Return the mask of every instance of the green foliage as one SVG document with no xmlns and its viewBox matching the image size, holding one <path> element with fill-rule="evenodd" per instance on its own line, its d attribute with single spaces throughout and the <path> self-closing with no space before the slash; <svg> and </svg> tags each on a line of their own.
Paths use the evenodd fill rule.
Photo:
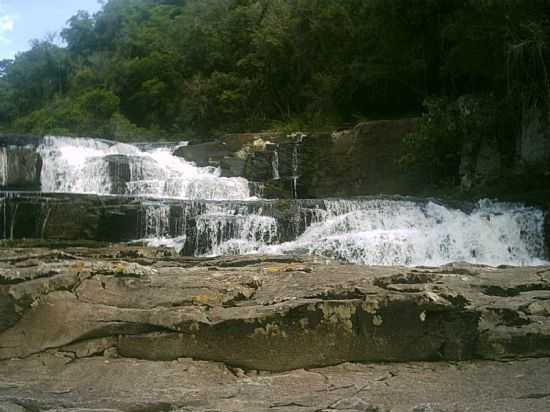
<svg viewBox="0 0 550 412">
<path fill-rule="evenodd" d="M 460 115 L 457 105 L 451 103 L 445 98 L 434 98 L 426 100 L 425 104 L 426 110 L 419 121 L 418 130 L 404 138 L 405 152 L 399 163 L 405 169 L 419 169 L 426 173 L 434 185 L 453 176 L 458 176 L 459 153 L 462 142 L 462 132 Z"/>
<path fill-rule="evenodd" d="M 119 110 L 120 100 L 118 97 L 108 90 L 96 89 L 87 92 L 78 98 L 78 103 L 81 111 L 93 119 L 98 120 L 108 120 Z"/>
<path fill-rule="evenodd" d="M 550 56 L 550 3 L 546 0 L 292 0 L 107 0 L 98 14 L 76 13 L 60 33 L 67 47 L 60 47 L 50 40 L 34 42 L 31 49 L 11 61 L 0 62 L 0 127 L 23 131 L 63 130 L 75 134 L 118 133 L 128 139 L 129 133 L 159 135 L 188 133 L 204 136 L 216 131 L 254 130 L 274 127 L 285 129 L 295 125 L 304 129 L 352 122 L 356 118 L 396 117 L 424 111 L 423 102 L 432 95 L 446 100 L 445 108 L 461 95 L 492 95 L 499 101 L 506 101 L 516 114 L 550 101 L 550 79 L 547 66 Z M 423 153 L 409 153 L 409 162 L 426 162 L 420 158 L 453 151 L 451 111 L 438 112 L 428 101 L 428 116 L 443 129 L 439 132 L 424 130 L 410 147 L 426 148 L 431 144 L 443 144 L 444 148 L 432 148 Z"/>
<path fill-rule="evenodd" d="M 474 147 L 485 138 L 494 138 L 495 143 L 502 147 L 506 140 L 510 140 L 510 130 L 505 131 L 499 130 L 499 120 L 510 115 L 506 106 L 498 105 L 496 101 L 492 96 L 484 95 L 467 95 L 455 100 L 450 100 L 446 98 L 435 98 L 427 99 L 425 103 L 425 112 L 419 120 L 417 130 L 404 138 L 405 150 L 399 164 L 406 170 L 414 170 L 421 171 L 423 175 L 429 178 L 432 184 L 456 185 L 458 181 L 461 153 L 464 147 Z"/>
</svg>

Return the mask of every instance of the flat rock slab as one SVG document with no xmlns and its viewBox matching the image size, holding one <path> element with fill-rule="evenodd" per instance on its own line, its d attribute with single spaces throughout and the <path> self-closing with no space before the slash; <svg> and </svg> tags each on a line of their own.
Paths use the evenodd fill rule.
<svg viewBox="0 0 550 412">
<path fill-rule="evenodd" d="M 75 412 L 166 412 L 170 411 L 225 412 L 326 412 L 331 411 L 366 412 L 538 412 L 547 411 L 550 404 L 550 359 L 536 359 L 504 362 L 484 361 L 453 363 L 345 364 L 318 369 L 304 369 L 281 373 L 269 373 L 229 368 L 223 364 L 182 359 L 168 362 L 159 362 L 130 359 L 110 359 L 102 356 L 76 360 L 59 353 L 49 352 L 24 359 L 0 362 L 0 412 L 54 411 Z"/>
<path fill-rule="evenodd" d="M 481 359 L 501 359 L 550 356 L 550 268 L 493 268 L 458 264 L 437 268 L 374 267 L 341 265 L 312 258 L 251 256 L 210 259 L 175 257 L 162 250 L 119 246 L 110 248 L 20 249 L 0 249 L 0 360 L 23 359 L 53 350 L 77 360 L 104 354 L 153 361 L 172 361 L 183 358 L 217 362 L 244 369 L 278 371 L 329 366 L 346 362 L 397 361 L 446 361 Z"/>
</svg>

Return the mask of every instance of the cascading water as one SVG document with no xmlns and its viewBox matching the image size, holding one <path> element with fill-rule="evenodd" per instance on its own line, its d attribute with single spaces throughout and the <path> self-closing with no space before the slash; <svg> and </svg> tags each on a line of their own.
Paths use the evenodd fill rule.
<svg viewBox="0 0 550 412">
<path fill-rule="evenodd" d="M 135 146 L 93 139 L 79 139 L 59 137 L 46 137 L 39 149 L 43 160 L 42 173 L 42 190 L 46 192 L 87 193 L 104 195 L 117 194 L 165 198 L 224 200 L 238 200 L 251 198 L 248 182 L 242 178 L 222 178 L 217 168 L 207 167 L 201 168 L 181 158 L 172 155 L 172 149 L 168 147 L 151 149 L 144 151 Z"/>
<path fill-rule="evenodd" d="M 291 254 L 308 254 L 333 258 L 346 263 L 376 265 L 437 266 L 458 261 L 497 266 L 503 264 L 521 266 L 546 264 L 542 259 L 544 246 L 543 224 L 544 216 L 541 210 L 510 204 L 482 201 L 470 212 L 450 208 L 431 202 L 384 200 L 332 200 L 320 202 L 317 207 L 298 210 L 295 221 L 306 229 L 292 241 L 280 243 L 282 221 L 276 217 L 277 211 L 219 202 L 205 204 L 203 209 L 188 218 L 193 226 L 195 243 L 192 251 L 195 255 L 210 256 L 256 254 L 276 255 Z M 155 230 L 149 230 L 148 235 L 158 237 L 153 245 L 180 245 L 180 251 L 185 244 L 186 229 L 178 229 L 171 239 L 167 231 L 169 217 L 167 210 L 156 211 L 153 218 Z"/>
<path fill-rule="evenodd" d="M 7 149 L 4 147 L 0 147 L 0 186 L 4 186 L 7 185 L 8 177 L 8 164 Z"/>
<path fill-rule="evenodd" d="M 470 213 L 429 202 L 424 205 L 408 201 L 369 200 L 365 201 L 325 201 L 325 210 L 316 210 L 316 222 L 294 241 L 274 246 L 263 247 L 259 252 L 281 254 L 298 252 L 330 257 L 350 263 L 377 265 L 437 266 L 456 261 L 465 261 L 476 264 L 499 265 L 537 265 L 545 263 L 536 256 L 542 256 L 544 247 L 543 224 L 543 211 L 514 205 L 493 203 L 489 201 L 481 201 L 476 209 Z"/>
<path fill-rule="evenodd" d="M 195 251 L 196 256 L 202 254 L 211 256 L 230 255 L 242 255 L 256 252 L 264 246 L 273 243 L 277 238 L 278 228 L 276 219 L 270 216 L 262 215 L 262 210 L 250 212 L 246 207 L 233 208 L 220 204 L 208 205 L 205 213 L 197 217 L 196 224 L 197 241 Z"/>
<path fill-rule="evenodd" d="M 145 203 L 143 206 L 145 211 L 144 216 L 145 220 L 144 225 L 144 238 L 140 240 L 153 247 L 167 247 L 175 249 L 179 253 L 184 247 L 187 240 L 186 233 L 186 218 L 175 221 L 175 228 L 171 228 L 170 219 L 170 206 L 162 203 Z"/>
<path fill-rule="evenodd" d="M 299 147 L 302 143 L 305 136 L 303 133 L 295 133 L 290 136 L 294 141 L 292 156 L 292 190 L 293 198 L 296 199 L 298 198 L 298 190 L 299 168 Z"/>
<path fill-rule="evenodd" d="M 467 212 L 427 201 L 389 200 L 343 200 L 317 201 L 314 206 L 298 201 L 292 203 L 294 216 L 287 215 L 283 204 L 272 208 L 268 201 L 242 202 L 252 199 L 248 181 L 242 178 L 222 178 L 218 168 L 200 167 L 173 155 L 174 146 L 135 146 L 102 140 L 46 137 L 38 149 L 42 158 L 42 192 L 87 193 L 103 195 L 125 195 L 140 198 L 139 236 L 152 246 L 170 246 L 189 254 L 212 256 L 232 254 L 309 254 L 334 258 L 347 263 L 381 265 L 436 266 L 456 261 L 493 265 L 543 265 L 544 248 L 543 211 L 518 205 L 481 201 L 474 209 Z M 6 192 L 0 198 L 0 236 L 13 239 L 19 204 L 11 201 Z M 303 136 L 297 135 L 294 141 L 291 170 L 295 197 L 299 170 L 299 145 Z M 7 180 L 7 152 L 0 148 L 0 184 Z M 278 151 L 274 153 L 272 166 L 274 180 L 279 176 Z M 46 204 L 47 211 L 37 213 L 45 217 L 41 223 L 44 236 L 49 210 Z M 33 229 L 27 224 L 23 232 Z"/>
<path fill-rule="evenodd" d="M 273 180 L 280 180 L 279 161 L 279 154 L 277 146 L 273 152 L 272 166 L 273 176 Z"/>
</svg>

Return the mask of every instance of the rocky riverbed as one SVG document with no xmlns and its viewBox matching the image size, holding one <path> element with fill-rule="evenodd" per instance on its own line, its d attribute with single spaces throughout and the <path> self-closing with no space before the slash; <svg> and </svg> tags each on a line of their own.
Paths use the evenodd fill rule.
<svg viewBox="0 0 550 412">
<path fill-rule="evenodd" d="M 455 264 L 434 268 L 372 267 L 339 264 L 322 258 L 292 256 L 203 258 L 181 257 L 166 249 L 119 246 L 89 246 L 58 249 L 31 247 L 0 249 L 0 411 L 108 411 L 317 411 L 332 410 L 369 411 L 544 411 L 550 403 L 550 267 L 489 267 Z"/>
</svg>

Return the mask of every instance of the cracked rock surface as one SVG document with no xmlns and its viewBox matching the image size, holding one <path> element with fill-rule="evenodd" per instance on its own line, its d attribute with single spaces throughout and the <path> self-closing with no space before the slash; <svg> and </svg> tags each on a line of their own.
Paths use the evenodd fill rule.
<svg viewBox="0 0 550 412">
<path fill-rule="evenodd" d="M 216 259 L 179 257 L 160 249 L 118 246 L 110 248 L 66 248 L 62 251 L 42 248 L 0 249 L 0 411 L 72 410 L 117 411 L 313 411 L 336 410 L 361 411 L 543 411 L 550 399 L 550 268 L 495 268 L 458 264 L 435 268 L 371 267 L 341 265 L 304 257 L 229 257 Z M 386 365 L 358 362 L 407 362 Z"/>
</svg>

